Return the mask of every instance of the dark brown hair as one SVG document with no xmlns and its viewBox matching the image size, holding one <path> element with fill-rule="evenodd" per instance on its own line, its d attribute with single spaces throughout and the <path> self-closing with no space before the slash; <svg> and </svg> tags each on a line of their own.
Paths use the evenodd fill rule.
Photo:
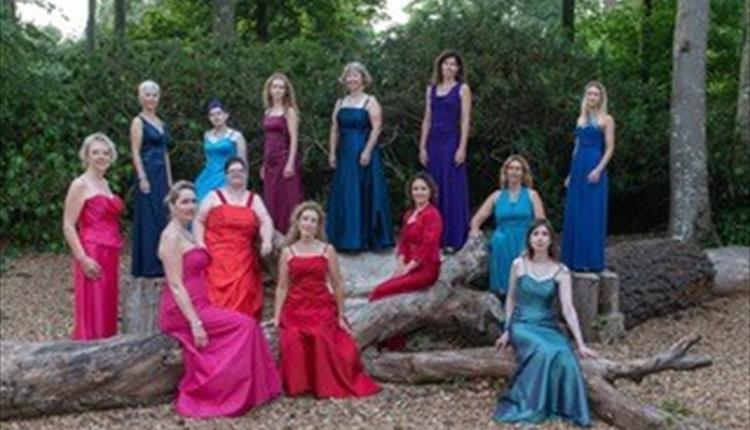
<svg viewBox="0 0 750 430">
<path fill-rule="evenodd" d="M 550 235 L 550 242 L 548 250 L 548 255 L 551 260 L 559 261 L 558 237 L 550 222 L 546 219 L 538 218 L 531 223 L 526 234 L 526 254 L 530 260 L 534 258 L 534 251 L 531 242 L 532 233 L 538 228 L 543 226 L 547 229 Z"/>
<path fill-rule="evenodd" d="M 408 181 L 405 190 L 406 199 L 407 203 L 407 207 L 412 208 L 415 206 L 413 201 L 411 192 L 412 186 L 416 180 L 423 180 L 427 185 L 430 191 L 430 197 L 429 201 L 434 205 L 437 201 L 438 195 L 439 190 L 437 184 L 430 174 L 426 172 L 418 172 Z"/>
<path fill-rule="evenodd" d="M 443 50 L 434 61 L 433 76 L 433 84 L 437 85 L 442 83 L 443 79 L 441 67 L 443 62 L 449 58 L 454 58 L 456 61 L 459 67 L 456 77 L 456 81 L 466 82 L 464 66 L 464 63 L 461 56 L 456 51 L 450 50 Z"/>
</svg>

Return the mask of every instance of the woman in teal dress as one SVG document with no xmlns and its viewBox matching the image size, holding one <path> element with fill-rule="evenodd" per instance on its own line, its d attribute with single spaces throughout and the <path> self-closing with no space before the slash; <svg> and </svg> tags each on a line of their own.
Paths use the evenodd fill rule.
<svg viewBox="0 0 750 430">
<path fill-rule="evenodd" d="M 241 132 L 228 127 L 227 122 L 229 115 L 224 106 L 219 100 L 213 99 L 208 106 L 208 116 L 213 128 L 204 133 L 203 145 L 205 156 L 205 166 L 195 181 L 196 198 L 199 202 L 212 191 L 225 185 L 225 163 L 232 157 L 237 156 L 246 161 L 246 142 Z"/>
<path fill-rule="evenodd" d="M 513 260 L 521 254 L 525 247 L 525 237 L 529 226 L 534 219 L 546 218 L 543 203 L 538 193 L 532 188 L 533 180 L 527 160 L 519 155 L 511 155 L 504 162 L 499 173 L 499 189 L 495 191 L 488 197 L 472 219 L 470 224 L 471 228 L 470 235 L 475 238 L 481 235 L 481 226 L 490 215 L 494 215 L 495 229 L 490 241 L 490 257 L 488 262 L 490 278 L 490 290 L 503 298 L 507 293 L 510 270 Z"/>
<path fill-rule="evenodd" d="M 347 87 L 348 95 L 336 102 L 332 118 L 330 141 L 329 163 L 334 172 L 327 210 L 326 234 L 330 242 L 338 251 L 354 251 L 375 250 L 392 247 L 394 243 L 387 185 L 382 158 L 377 140 L 381 130 L 382 116 L 381 108 L 376 98 L 363 91 L 372 80 L 370 74 L 360 62 L 346 64 L 340 80 Z"/>
<path fill-rule="evenodd" d="M 591 420 L 585 386 L 580 365 L 566 337 L 559 328 L 554 298 L 559 297 L 563 315 L 574 337 L 580 358 L 597 358 L 598 354 L 586 346 L 582 337 L 577 315 L 573 303 L 570 271 L 558 260 L 557 246 L 552 227 L 547 220 L 535 220 L 526 233 L 526 253 L 514 260 L 511 270 L 510 285 L 506 306 L 507 319 L 504 332 L 497 342 L 497 347 L 502 351 L 510 343 L 513 347 L 518 366 L 507 391 L 500 396 L 493 419 L 503 422 L 538 424 L 546 420 L 559 419 L 580 426 L 590 426 Z"/>
</svg>

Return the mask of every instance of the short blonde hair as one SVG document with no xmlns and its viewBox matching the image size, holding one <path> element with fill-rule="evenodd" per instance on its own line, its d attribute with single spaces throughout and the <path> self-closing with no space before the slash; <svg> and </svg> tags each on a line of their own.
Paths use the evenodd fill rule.
<svg viewBox="0 0 750 430">
<path fill-rule="evenodd" d="M 373 80 L 371 74 L 361 62 L 355 61 L 349 63 L 344 66 L 342 73 L 339 78 L 339 82 L 342 84 L 345 84 L 347 75 L 352 72 L 355 72 L 360 74 L 362 78 L 363 86 L 367 87 L 371 84 Z"/>
<path fill-rule="evenodd" d="M 142 82 L 141 82 L 138 87 L 138 95 L 141 96 L 143 92 L 150 89 L 155 91 L 160 94 L 160 87 L 155 81 L 151 80 L 146 80 Z"/>
<path fill-rule="evenodd" d="M 513 154 L 506 158 L 501 167 L 499 174 L 499 187 L 502 189 L 508 186 L 505 172 L 510 163 L 515 161 L 522 165 L 523 175 L 521 181 L 522 185 L 528 188 L 533 188 L 533 177 L 530 170 L 530 166 L 527 160 L 522 156 L 518 154 Z"/>
<path fill-rule="evenodd" d="M 82 162 L 84 168 L 87 167 L 87 158 L 90 146 L 97 141 L 103 143 L 109 148 L 111 161 L 113 164 L 117 158 L 117 151 L 115 146 L 111 139 L 102 132 L 97 132 L 87 136 L 84 140 L 79 150 L 79 156 Z"/>
<path fill-rule="evenodd" d="M 319 218 L 318 223 L 318 227 L 314 236 L 319 240 L 326 241 L 324 226 L 325 226 L 325 213 L 320 204 L 312 200 L 308 200 L 301 203 L 296 206 L 290 218 L 290 227 L 285 239 L 286 246 L 290 246 L 295 242 L 300 239 L 301 233 L 298 224 L 299 219 L 304 212 L 310 210 L 316 212 Z"/>
<path fill-rule="evenodd" d="M 285 86 L 285 93 L 283 99 L 284 106 L 287 108 L 297 108 L 296 98 L 294 89 L 290 80 L 284 73 L 276 72 L 271 75 L 265 82 L 263 93 L 263 102 L 266 109 L 270 108 L 273 102 L 270 92 L 271 83 L 276 80 L 281 80 Z"/>
</svg>

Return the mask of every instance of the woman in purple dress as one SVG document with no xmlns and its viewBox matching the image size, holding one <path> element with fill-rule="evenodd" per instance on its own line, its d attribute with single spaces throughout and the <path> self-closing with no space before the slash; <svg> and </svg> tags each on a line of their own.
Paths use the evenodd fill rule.
<svg viewBox="0 0 750 430">
<path fill-rule="evenodd" d="M 451 51 L 444 51 L 435 60 L 433 83 L 427 88 L 425 110 L 422 126 L 419 156 L 421 162 L 435 180 L 440 191 L 438 205 L 445 226 L 442 239 L 442 245 L 453 250 L 459 250 L 467 239 L 470 217 L 466 161 L 471 109 L 471 90 L 464 80 L 464 68 L 463 61 L 458 53 Z"/>
<path fill-rule="evenodd" d="M 301 163 L 298 156 L 298 114 L 294 90 L 288 77 L 282 73 L 275 73 L 266 80 L 263 93 L 263 101 L 266 108 L 262 125 L 265 133 L 264 158 L 260 174 L 261 178 L 264 182 L 263 197 L 276 229 L 283 233 L 287 232 L 292 212 L 296 205 L 302 202 L 303 198 L 301 171 Z"/>
</svg>

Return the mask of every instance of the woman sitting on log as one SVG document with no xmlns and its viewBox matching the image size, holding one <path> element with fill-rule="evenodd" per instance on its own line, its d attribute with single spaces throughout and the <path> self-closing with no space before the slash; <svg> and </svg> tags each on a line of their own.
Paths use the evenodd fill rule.
<svg viewBox="0 0 750 430">
<path fill-rule="evenodd" d="M 581 358 L 597 357 L 597 353 L 586 346 L 583 340 L 572 298 L 571 276 L 567 268 L 558 261 L 557 246 L 552 227 L 547 220 L 535 220 L 526 234 L 526 253 L 514 260 L 510 275 L 509 292 L 506 303 L 506 329 L 496 344 L 502 350 L 510 343 L 514 349 L 518 367 L 512 379 L 510 388 L 501 396 L 493 416 L 497 421 L 536 424 L 549 419 L 560 419 L 582 426 L 589 426 L 591 421 L 585 386 L 580 366 L 564 334 L 560 331 L 554 303 L 557 296 L 560 301 L 564 317 L 574 337 Z"/>
<path fill-rule="evenodd" d="M 343 281 L 339 270 L 336 252 L 332 246 L 324 241 L 323 230 L 325 223 L 323 210 L 317 203 L 308 201 L 297 206 L 293 213 L 287 239 L 288 246 L 281 251 L 273 324 L 280 328 L 281 377 L 286 395 L 291 396 L 310 393 L 319 398 L 373 395 L 379 391 L 379 386 L 365 373 L 359 354 L 358 347 L 353 338 L 344 314 L 344 300 Z"/>
<path fill-rule="evenodd" d="M 175 406 L 178 413 L 190 417 L 240 416 L 255 406 L 265 403 L 279 395 L 281 391 L 278 375 L 262 330 L 256 321 L 246 315 L 212 306 L 207 297 L 204 274 L 211 257 L 205 249 L 199 246 L 187 227 L 194 218 L 196 210 L 196 197 L 193 185 L 186 181 L 177 181 L 167 196 L 171 219 L 161 236 L 159 254 L 166 272 L 167 288 L 163 289 L 160 314 L 160 325 L 162 330 L 179 341 L 183 350 L 184 372 L 179 385 Z"/>
<path fill-rule="evenodd" d="M 85 138 L 80 151 L 80 157 L 87 171 L 72 181 L 65 200 L 63 223 L 63 232 L 74 256 L 74 285 L 75 295 L 73 340 L 91 340 L 109 337 L 117 334 L 117 317 L 119 270 L 119 257 L 123 242 L 121 234 L 119 217 L 123 209 L 123 202 L 118 196 L 113 194 L 105 177 L 107 171 L 118 156 L 113 142 L 103 133 L 95 133 Z"/>
</svg>

